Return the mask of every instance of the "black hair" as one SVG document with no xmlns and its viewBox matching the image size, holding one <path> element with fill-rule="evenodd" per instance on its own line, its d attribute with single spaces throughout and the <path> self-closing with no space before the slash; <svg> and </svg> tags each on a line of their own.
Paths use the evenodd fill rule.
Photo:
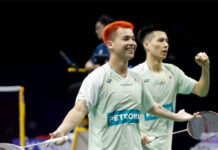
<svg viewBox="0 0 218 150">
<path fill-rule="evenodd" d="M 114 19 L 106 15 L 101 15 L 98 19 L 97 21 L 101 22 L 103 25 L 106 25 L 114 21 Z"/>
<path fill-rule="evenodd" d="M 142 45 L 143 42 L 145 37 L 149 34 L 154 31 L 160 31 L 167 32 L 167 28 L 166 26 L 159 23 L 150 23 L 145 25 L 138 31 L 137 38 Z"/>
</svg>

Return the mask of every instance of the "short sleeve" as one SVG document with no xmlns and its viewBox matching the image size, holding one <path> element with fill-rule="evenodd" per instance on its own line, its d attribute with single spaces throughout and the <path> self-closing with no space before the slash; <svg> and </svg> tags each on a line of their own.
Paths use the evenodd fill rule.
<svg viewBox="0 0 218 150">
<path fill-rule="evenodd" d="M 100 71 L 102 69 L 98 68 L 91 73 L 84 79 L 77 96 L 76 98 L 76 102 L 80 101 L 78 100 L 83 100 L 85 104 L 88 108 L 88 110 L 90 110 L 96 105 L 98 100 L 98 96 L 99 90 L 103 82 L 104 74 L 104 73 Z"/>
<path fill-rule="evenodd" d="M 175 67 L 175 71 L 177 79 L 177 93 L 182 94 L 190 94 L 192 91 L 196 83 L 196 80 L 195 80 L 191 78 L 186 75 L 185 74 L 182 70 L 177 67 Z"/>
<path fill-rule="evenodd" d="M 142 90 L 142 98 L 141 99 L 142 103 L 141 108 L 142 108 L 142 112 L 146 112 L 152 108 L 154 104 L 154 100 L 151 94 L 148 90 L 146 86 L 143 84 L 141 85 L 143 85 Z"/>
</svg>

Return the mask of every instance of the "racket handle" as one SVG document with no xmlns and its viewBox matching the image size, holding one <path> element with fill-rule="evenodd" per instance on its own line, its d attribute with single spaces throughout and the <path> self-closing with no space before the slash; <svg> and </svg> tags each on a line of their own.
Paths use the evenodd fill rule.
<svg viewBox="0 0 218 150">
<path fill-rule="evenodd" d="M 38 145 L 43 145 L 47 144 L 56 143 L 58 141 L 63 139 L 64 138 L 66 142 L 69 138 L 68 136 L 63 136 L 61 137 L 47 140 L 43 142 L 29 145 L 22 147 L 25 148 L 32 147 Z"/>
<path fill-rule="evenodd" d="M 66 142 L 69 138 L 68 136 L 62 136 L 62 137 L 51 139 L 44 141 L 43 144 L 49 144 L 58 142 L 58 141 L 63 139 L 63 137 Z"/>
<path fill-rule="evenodd" d="M 183 129 L 185 130 L 182 130 L 170 133 L 162 135 L 155 137 L 156 136 L 149 137 L 149 140 L 152 141 L 160 137 L 162 137 L 176 134 L 188 131 L 188 129 Z"/>
</svg>

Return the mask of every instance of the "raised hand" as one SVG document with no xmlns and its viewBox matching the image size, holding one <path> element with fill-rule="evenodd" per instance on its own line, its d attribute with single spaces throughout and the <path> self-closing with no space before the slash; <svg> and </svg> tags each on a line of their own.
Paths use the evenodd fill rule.
<svg viewBox="0 0 218 150">
<path fill-rule="evenodd" d="M 204 68 L 205 68 L 209 67 L 210 63 L 208 55 L 204 52 L 202 52 L 198 53 L 195 57 L 195 60 L 198 65 Z"/>
</svg>

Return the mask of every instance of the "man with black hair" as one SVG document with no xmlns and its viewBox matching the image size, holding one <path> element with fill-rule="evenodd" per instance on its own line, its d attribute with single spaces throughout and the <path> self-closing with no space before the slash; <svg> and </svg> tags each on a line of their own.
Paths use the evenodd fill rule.
<svg viewBox="0 0 218 150">
<path fill-rule="evenodd" d="M 87 72 L 91 72 L 92 71 L 104 63 L 99 60 L 96 59 L 101 59 L 102 56 L 102 59 L 109 60 L 109 54 L 107 48 L 103 42 L 98 45 L 97 46 L 92 55 L 86 63 L 85 66 L 85 70 L 86 68 Z M 114 20 L 110 17 L 106 15 L 101 15 L 98 19 L 95 26 L 95 31 L 99 40 L 102 40 L 102 32 L 105 26 L 113 21 Z"/>
<path fill-rule="evenodd" d="M 168 50 L 169 48 L 168 39 L 165 28 L 159 24 L 150 24 L 140 29 L 138 35 L 138 39 L 143 46 L 145 50 L 146 54 L 146 61 L 134 67 L 133 70 L 141 75 L 143 79 L 144 84 L 150 92 L 156 102 L 163 106 L 166 109 L 175 113 L 176 99 L 177 94 L 188 94 L 192 93 L 200 97 L 204 97 L 207 96 L 209 89 L 209 85 L 210 79 L 209 72 L 210 65 L 208 56 L 205 52 L 201 52 L 196 55 L 195 58 L 196 63 L 202 68 L 202 72 L 199 81 L 197 81 L 185 75 L 183 71 L 174 65 L 173 64 L 163 63 L 163 61 L 167 56 Z M 140 127 L 142 135 L 142 143 L 149 143 L 149 137 L 153 136 L 157 136 L 172 132 L 173 130 L 174 121 L 156 117 L 149 114 L 145 112 L 142 112 L 140 118 Z M 163 138 L 159 138 L 153 141 L 149 144 L 143 145 L 144 150 L 172 150 L 172 136 L 168 136 Z"/>
</svg>

